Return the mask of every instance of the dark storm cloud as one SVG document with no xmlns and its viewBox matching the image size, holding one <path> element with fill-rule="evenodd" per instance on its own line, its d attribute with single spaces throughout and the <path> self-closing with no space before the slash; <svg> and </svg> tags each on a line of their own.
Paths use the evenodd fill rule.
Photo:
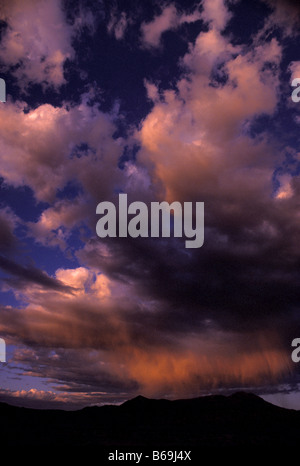
<svg viewBox="0 0 300 466">
<path fill-rule="evenodd" d="M 33 283 L 41 286 L 47 289 L 72 293 L 73 288 L 64 285 L 58 280 L 51 277 L 45 272 L 33 266 L 29 266 L 25 267 L 3 256 L 0 256 L 0 268 L 6 272 L 7 272 L 17 278 L 15 279 L 7 279 L 6 281 L 12 283 L 14 287 L 18 288 L 22 288 L 26 283 Z"/>
<path fill-rule="evenodd" d="M 88 248 L 80 256 L 89 266 L 100 267 L 110 278 L 134 283 L 136 293 L 142 297 L 155 300 L 159 303 L 156 312 L 144 315 L 137 311 L 132 321 L 145 323 L 146 328 L 158 329 L 162 332 L 185 332 L 194 331 L 201 332 L 205 330 L 207 319 L 212 320 L 216 326 L 228 331 L 255 331 L 265 327 L 274 328 L 279 324 L 291 329 L 295 326 L 294 320 L 300 297 L 299 282 L 299 258 L 292 258 L 290 254 L 285 257 L 285 253 L 288 248 L 283 237 L 280 251 L 278 244 L 267 243 L 263 237 L 257 238 L 257 242 L 261 241 L 261 245 L 256 244 L 249 238 L 236 238 L 236 245 L 217 246 L 212 238 L 199 251 L 189 254 L 173 240 L 173 248 L 168 242 L 128 240 L 110 240 L 105 243 L 113 252 L 113 257 L 106 259 L 97 254 L 97 247 L 90 248 L 92 252 L 89 256 Z M 248 241 L 244 251 L 239 250 L 239 245 L 244 244 Z"/>
<path fill-rule="evenodd" d="M 129 381 L 127 387 L 124 382 L 118 377 L 116 373 L 110 372 L 107 364 L 103 363 L 103 355 L 95 350 L 66 348 L 57 348 L 54 350 L 47 348 L 35 348 L 35 350 L 27 348 L 22 348 L 16 352 L 14 369 L 18 373 L 22 372 L 30 373 L 36 376 L 47 378 L 52 383 L 49 383 L 49 388 L 72 393 L 82 392 L 89 393 L 96 391 L 116 393 L 122 390 L 133 390 L 135 384 Z"/>
</svg>

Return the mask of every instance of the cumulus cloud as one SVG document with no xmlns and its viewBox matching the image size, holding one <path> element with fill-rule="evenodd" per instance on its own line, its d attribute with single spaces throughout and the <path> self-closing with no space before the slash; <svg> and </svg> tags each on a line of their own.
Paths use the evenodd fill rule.
<svg viewBox="0 0 300 466">
<path fill-rule="evenodd" d="M 3 2 L 0 11 L 0 18 L 8 24 L 0 45 L 0 61 L 9 68 L 14 67 L 13 73 L 18 79 L 20 86 L 24 89 L 30 83 L 41 83 L 44 87 L 51 86 L 56 88 L 65 83 L 64 72 L 64 63 L 67 58 L 71 59 L 75 55 L 71 43 L 72 29 L 66 22 L 62 9 L 60 0 L 56 0 L 50 3 L 42 0 L 30 0 L 25 3 L 19 0 L 14 0 L 10 2 Z"/>
<path fill-rule="evenodd" d="M 115 129 L 112 119 L 109 115 L 83 101 L 80 105 L 70 108 L 66 106 L 56 107 L 49 104 L 44 104 L 33 110 L 25 113 L 25 105 L 22 101 L 16 104 L 10 103 L 0 109 L 1 131 L 0 138 L 1 154 L 1 175 L 7 183 L 16 187 L 26 185 L 32 189 L 37 200 L 53 203 L 58 189 L 62 190 L 67 182 L 79 176 L 81 184 L 90 191 L 93 196 L 101 198 L 106 189 L 112 189 L 107 179 L 110 175 L 110 182 L 118 177 L 117 163 L 122 149 L 112 140 L 112 135 Z M 81 151 L 82 144 L 88 148 Z M 102 173 L 103 179 L 101 183 L 99 177 Z M 17 125 L 18 133 L 14 132 Z M 92 159 L 94 166 L 89 163 Z"/>
<path fill-rule="evenodd" d="M 156 101 L 152 110 L 145 119 L 138 135 L 143 148 L 139 154 L 140 160 L 153 167 L 155 177 L 161 181 L 169 200 L 218 196 L 223 205 L 233 188 L 234 179 L 243 190 L 245 196 L 250 196 L 252 190 L 261 189 L 265 194 L 273 171 L 273 164 L 270 158 L 272 147 L 262 138 L 256 141 L 248 135 L 244 125 L 261 114 L 271 114 L 276 110 L 277 100 L 278 73 L 271 72 L 264 64 L 272 61 L 278 70 L 282 50 L 275 39 L 268 43 L 258 45 L 253 51 L 235 56 L 233 46 L 215 32 L 210 30 L 200 34 L 190 52 L 183 58 L 183 62 L 192 72 L 188 79 L 184 78 L 177 83 L 178 93 L 172 90 L 166 91 L 160 101 Z M 216 192 L 213 187 L 218 178 L 222 179 Z M 217 35 L 218 40 L 211 40 L 211 32 Z M 219 66 L 219 76 L 216 71 L 216 62 Z"/>
<path fill-rule="evenodd" d="M 35 236 L 38 242 L 45 245 L 58 246 L 65 250 L 67 240 L 73 227 L 80 225 L 94 214 L 95 206 L 102 200 L 110 199 L 116 189 L 121 189 L 125 182 L 124 173 L 118 167 L 118 161 L 123 149 L 119 141 L 115 141 L 112 136 L 115 130 L 112 116 L 101 112 L 96 105 L 92 107 L 84 97 L 82 103 L 69 109 L 67 106 L 55 107 L 49 104 L 44 104 L 33 110 L 25 111 L 25 104 L 21 102 L 13 103 L 8 101 L 5 107 L 0 108 L 1 131 L 0 129 L 1 165 L 0 174 L 4 179 L 6 184 L 15 187 L 27 186 L 31 188 L 36 199 L 53 205 L 42 212 L 37 222 L 28 222 L 29 234 Z M 72 200 L 62 199 L 58 195 L 70 184 L 75 184 L 77 193 Z M 18 133 L 14 132 L 18 126 Z M 95 224 L 91 224 L 92 230 Z"/>
</svg>

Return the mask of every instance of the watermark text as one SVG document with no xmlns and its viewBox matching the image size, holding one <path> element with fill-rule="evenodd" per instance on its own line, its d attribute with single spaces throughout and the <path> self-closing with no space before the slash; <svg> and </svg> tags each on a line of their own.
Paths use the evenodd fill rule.
<svg viewBox="0 0 300 466">
<path fill-rule="evenodd" d="M 0 362 L 6 362 L 6 346 L 5 342 L 1 337 L 0 339 Z"/>
<path fill-rule="evenodd" d="M 170 237 L 172 230 L 174 237 L 183 237 L 188 238 L 185 242 L 185 248 L 200 248 L 204 242 L 204 202 L 196 202 L 194 208 L 192 202 L 184 202 L 182 206 L 181 202 L 175 201 L 170 204 L 166 201 L 160 202 L 151 202 L 150 212 L 146 203 L 139 201 L 135 201 L 128 205 L 127 194 L 119 194 L 119 202 L 118 211 L 113 203 L 108 201 L 100 202 L 97 206 L 96 213 L 102 215 L 96 225 L 96 233 L 100 238 L 111 237 L 125 237 L 129 236 L 133 238 L 140 237 Z M 118 223 L 117 220 L 117 211 L 118 213 Z"/>
</svg>

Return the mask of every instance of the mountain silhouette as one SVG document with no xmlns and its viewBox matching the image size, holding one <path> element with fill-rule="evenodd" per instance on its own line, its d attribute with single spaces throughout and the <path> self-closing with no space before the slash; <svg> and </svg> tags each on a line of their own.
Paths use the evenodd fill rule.
<svg viewBox="0 0 300 466">
<path fill-rule="evenodd" d="M 239 392 L 229 396 L 220 395 L 178 400 L 150 399 L 140 396 L 125 402 L 121 406 L 109 405 L 98 407 L 87 407 L 76 411 L 44 410 L 16 407 L 0 402 L 0 432 L 2 443 L 8 445 L 61 445 L 136 446 L 175 447 L 179 445 L 203 447 L 212 446 L 216 447 L 231 446 L 287 446 L 298 445 L 300 440 L 300 411 L 287 409 L 276 406 L 251 393 Z"/>
</svg>

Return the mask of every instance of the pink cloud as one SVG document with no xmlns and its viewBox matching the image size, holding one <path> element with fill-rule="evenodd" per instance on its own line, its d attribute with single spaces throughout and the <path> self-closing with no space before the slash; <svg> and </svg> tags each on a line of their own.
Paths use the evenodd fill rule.
<svg viewBox="0 0 300 466">
<path fill-rule="evenodd" d="M 164 187 L 168 199 L 173 200 L 194 198 L 208 200 L 218 197 L 221 207 L 228 197 L 233 198 L 233 190 L 242 190 L 249 199 L 259 192 L 269 196 L 272 190 L 271 179 L 274 168 L 270 158 L 273 148 L 262 138 L 255 141 L 247 134 L 246 125 L 259 114 L 271 114 L 275 111 L 278 99 L 279 71 L 271 72 L 264 66 L 266 62 L 274 62 L 274 69 L 278 70 L 281 57 L 281 48 L 275 39 L 265 44 L 259 43 L 254 50 L 238 54 L 239 48 L 235 49 L 227 38 L 220 35 L 218 31 L 211 29 L 200 34 L 183 61 L 190 73 L 187 79 L 183 78 L 177 82 L 178 93 L 168 89 L 160 99 L 154 88 L 148 86 L 148 95 L 153 98 L 154 107 L 145 119 L 137 135 L 143 145 L 138 159 L 151 170 L 156 180 Z M 218 82 L 218 73 L 222 73 L 223 82 Z"/>
<path fill-rule="evenodd" d="M 24 2 L 17 0 L 4 2 L 0 11 L 0 18 L 8 23 L 8 27 L 1 42 L 0 51 L 1 61 L 8 66 L 21 65 L 13 72 L 19 81 L 20 86 L 24 89 L 29 82 L 42 84 L 46 86 L 53 86 L 57 88 L 65 82 L 63 67 L 66 59 L 74 57 L 74 51 L 71 44 L 73 30 L 66 22 L 61 6 L 60 0 L 49 2 L 42 0 L 31 0 Z"/>
<path fill-rule="evenodd" d="M 83 103 L 70 109 L 66 107 L 56 108 L 49 104 L 45 104 L 27 113 L 24 112 L 24 104 L 20 102 L 14 104 L 7 102 L 4 110 L 2 106 L 0 110 L 1 130 L 0 134 L 1 158 L 1 174 L 7 183 L 17 186 L 27 185 L 32 188 L 37 199 L 49 202 L 53 201 L 57 189 L 62 189 L 68 180 L 72 180 L 78 174 L 84 187 L 89 189 L 91 193 L 99 192 L 99 173 L 103 174 L 103 186 L 108 184 L 105 180 L 104 171 L 110 170 L 112 176 L 117 178 L 117 172 L 116 165 L 122 148 L 113 140 L 112 135 L 115 129 L 111 117 L 94 108 Z M 88 152 L 86 157 L 71 157 L 73 148 L 84 142 L 97 152 Z M 18 126 L 18 133 L 13 129 Z M 93 166 L 88 162 L 93 159 Z M 97 167 L 103 169 L 98 171 Z M 48 182 L 51 177 L 51 183 Z"/>
<path fill-rule="evenodd" d="M 224 3 L 224 0 L 203 0 L 203 10 L 201 16 L 205 22 L 210 23 L 210 27 L 215 28 L 219 31 L 223 30 L 231 17 L 231 15 Z"/>
<path fill-rule="evenodd" d="M 63 386 L 58 390 L 41 390 L 33 388 L 25 390 L 25 389 L 14 390 L 8 389 L 0 389 L 0 396 L 3 401 L 13 405 L 39 409 L 51 406 L 52 407 L 58 409 L 69 410 L 80 409 L 81 407 L 90 405 L 93 406 L 97 405 L 99 406 L 107 404 L 119 404 L 121 399 L 123 401 L 121 397 L 112 395 L 105 392 L 84 392 L 82 391 L 78 392 L 70 391 L 68 386 Z"/>
<path fill-rule="evenodd" d="M 194 22 L 200 19 L 200 14 L 197 10 L 191 15 L 180 14 L 174 5 L 169 6 L 165 7 L 160 15 L 155 17 L 152 21 L 147 23 L 143 23 L 141 27 L 142 37 L 142 42 L 144 46 L 149 47 L 158 47 L 160 44 L 161 35 L 166 31 L 178 28 L 181 24 Z"/>
</svg>

